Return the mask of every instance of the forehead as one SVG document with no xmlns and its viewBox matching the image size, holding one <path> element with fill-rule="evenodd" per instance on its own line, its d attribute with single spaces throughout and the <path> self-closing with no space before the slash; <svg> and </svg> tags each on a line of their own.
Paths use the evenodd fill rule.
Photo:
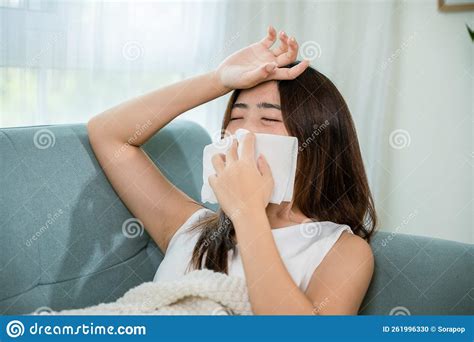
<svg viewBox="0 0 474 342">
<path fill-rule="evenodd" d="M 280 102 L 280 97 L 278 89 L 277 81 L 268 81 L 259 84 L 251 88 L 242 90 L 236 100 L 236 102 L 246 102 L 251 103 L 264 101 L 279 104 Z"/>
</svg>

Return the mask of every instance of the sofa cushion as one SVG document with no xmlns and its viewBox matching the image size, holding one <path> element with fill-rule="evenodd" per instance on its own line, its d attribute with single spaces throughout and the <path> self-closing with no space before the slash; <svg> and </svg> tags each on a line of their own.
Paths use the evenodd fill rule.
<svg viewBox="0 0 474 342">
<path fill-rule="evenodd" d="M 49 125 L 0 129 L 0 187 L 1 191 L 0 202 L 0 314 L 27 313 L 44 306 L 57 310 L 88 305 L 106 300 L 111 301 L 119 297 L 131 287 L 152 279 L 163 256 L 159 249 L 146 232 L 142 230 L 136 234 L 124 234 L 124 224 L 134 217 L 118 197 L 97 161 L 89 143 L 85 124 Z M 169 180 L 199 202 L 202 183 L 202 148 L 211 141 L 206 131 L 196 123 L 176 119 L 141 146 Z"/>
</svg>

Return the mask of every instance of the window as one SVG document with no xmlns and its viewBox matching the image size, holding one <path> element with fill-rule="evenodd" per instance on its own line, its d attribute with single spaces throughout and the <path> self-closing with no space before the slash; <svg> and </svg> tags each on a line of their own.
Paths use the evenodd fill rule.
<svg viewBox="0 0 474 342">
<path fill-rule="evenodd" d="M 178 2 L 52 1 L 9 0 L 0 2 L 0 126 L 4 127 L 85 122 L 94 115 L 125 100 L 180 80 L 186 77 L 210 70 L 220 61 L 215 56 L 215 47 L 221 40 L 222 15 L 216 14 L 223 9 L 223 4 L 216 2 Z M 216 116 L 209 117 L 209 111 L 216 111 L 213 105 L 206 105 L 193 109 L 193 115 L 182 115 L 187 119 L 196 121 L 208 129 L 216 126 Z"/>
</svg>

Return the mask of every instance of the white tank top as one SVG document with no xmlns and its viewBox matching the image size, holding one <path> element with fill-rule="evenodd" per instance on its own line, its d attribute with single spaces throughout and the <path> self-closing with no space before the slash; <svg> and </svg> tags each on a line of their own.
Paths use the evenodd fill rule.
<svg viewBox="0 0 474 342">
<path fill-rule="evenodd" d="M 349 226 L 337 224 L 329 221 L 315 222 L 303 223 L 271 230 L 278 250 L 286 267 L 292 278 L 300 289 L 304 292 L 307 288 L 312 275 L 317 267 L 338 239 L 344 230 L 353 234 Z M 193 213 L 188 219 L 175 233 L 170 241 L 165 255 L 158 268 L 153 280 L 154 282 L 162 280 L 174 280 L 184 275 L 192 255 L 193 250 L 200 234 L 199 227 L 192 231 L 186 231 L 190 226 L 198 220 L 215 213 L 211 209 L 203 208 Z M 245 278 L 243 266 L 237 244 L 235 256 L 230 249 L 228 256 L 228 274 Z"/>
</svg>

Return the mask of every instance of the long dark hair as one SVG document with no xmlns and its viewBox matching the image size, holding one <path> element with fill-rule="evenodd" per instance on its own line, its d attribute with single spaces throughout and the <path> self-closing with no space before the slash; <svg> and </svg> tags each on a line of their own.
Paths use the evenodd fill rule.
<svg viewBox="0 0 474 342">
<path fill-rule="evenodd" d="M 294 203 L 308 218 L 318 221 L 328 221 L 348 225 L 354 233 L 369 242 L 377 223 L 375 208 L 364 167 L 354 123 L 345 100 L 336 87 L 328 78 L 312 67 L 308 67 L 300 76 L 293 80 L 277 81 L 284 124 L 290 136 L 295 136 L 298 140 L 298 158 L 294 192 Z M 219 208 L 216 214 L 201 220 L 192 225 L 191 230 L 200 228 L 201 232 L 196 244 L 188 267 L 196 269 L 206 268 L 219 272 L 228 273 L 228 251 L 236 249 L 236 239 L 234 227 L 230 218 Z M 236 101 L 241 90 L 233 90 L 227 106 L 222 124 L 221 137 L 224 137 L 225 129 L 229 123 L 232 106 Z M 291 67 L 300 62 L 297 61 L 286 66 Z"/>
</svg>

